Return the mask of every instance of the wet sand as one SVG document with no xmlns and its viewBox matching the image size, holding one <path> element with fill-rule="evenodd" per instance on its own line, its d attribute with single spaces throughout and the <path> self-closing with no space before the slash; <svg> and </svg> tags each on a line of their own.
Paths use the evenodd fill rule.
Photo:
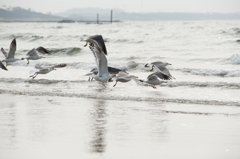
<svg viewBox="0 0 240 159">
<path fill-rule="evenodd" d="M 103 159 L 130 159 L 134 158 L 143 159 L 149 158 L 154 159 L 164 158 L 165 159 L 185 158 L 204 159 L 210 158 L 227 159 L 238 159 L 240 155 L 240 108 L 236 106 L 211 105 L 163 102 L 116 100 L 95 99 L 70 97 L 16 95 L 4 93 L 0 95 L 0 159 L 9 159 L 49 159 L 56 158 L 63 159 L 68 158 Z"/>
</svg>

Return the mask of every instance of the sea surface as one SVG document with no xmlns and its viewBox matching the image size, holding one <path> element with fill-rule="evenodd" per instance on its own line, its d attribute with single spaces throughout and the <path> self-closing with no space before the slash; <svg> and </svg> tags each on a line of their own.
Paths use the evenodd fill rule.
<svg viewBox="0 0 240 159">
<path fill-rule="evenodd" d="M 217 158 L 240 158 L 240 21 L 155 21 L 153 22 L 122 22 L 109 24 L 67 23 L 0 23 L 0 47 L 8 51 L 12 39 L 16 37 L 17 47 L 15 57 L 21 59 L 33 48 L 42 46 L 50 50 L 51 54 L 40 60 L 31 61 L 28 65 L 26 60 L 14 62 L 7 66 L 8 71 L 0 70 L 0 159 L 34 159 L 71 158 L 124 159 L 192 158 L 196 159 Z M 94 58 L 92 53 L 82 40 L 96 34 L 103 35 L 108 53 L 108 65 L 121 69 L 144 80 L 152 72 L 143 66 L 147 63 L 161 61 L 171 63 L 167 68 L 175 79 L 161 85 L 157 89 L 131 81 L 127 83 L 119 83 L 113 88 L 114 82 L 106 83 L 107 89 L 97 81 L 88 81 L 87 73 L 96 66 Z M 36 64 L 47 65 L 54 65 L 66 62 L 67 67 L 58 69 L 44 75 L 40 74 L 34 79 L 29 78 Z M 4 56 L 0 53 L 0 59 L 4 60 Z"/>
</svg>

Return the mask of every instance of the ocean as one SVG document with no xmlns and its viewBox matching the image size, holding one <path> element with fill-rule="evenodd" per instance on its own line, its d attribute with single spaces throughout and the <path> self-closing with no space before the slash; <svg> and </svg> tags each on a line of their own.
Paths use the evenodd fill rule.
<svg viewBox="0 0 240 159">
<path fill-rule="evenodd" d="M 0 70 L 0 158 L 22 159 L 39 158 L 79 158 L 118 159 L 173 158 L 193 158 L 197 159 L 214 158 L 240 158 L 240 152 L 240 25 L 240 21 L 151 21 L 147 22 L 127 22 L 95 24 L 81 23 L 0 23 L 0 47 L 8 51 L 12 39 L 16 37 L 17 47 L 15 57 L 21 59 L 32 49 L 42 46 L 50 51 L 49 55 L 45 54 L 43 59 L 32 61 L 27 65 L 27 60 L 14 62 L 7 66 L 8 71 Z M 152 72 L 143 65 L 156 61 L 161 61 L 171 63 L 167 68 L 175 79 L 156 87 L 157 89 L 131 81 L 127 83 L 119 83 L 113 88 L 114 82 L 107 83 L 106 88 L 97 81 L 88 81 L 87 73 L 96 66 L 93 54 L 82 40 L 96 34 L 103 35 L 108 53 L 107 57 L 109 66 L 121 69 L 144 80 Z M 66 68 L 60 68 L 44 75 L 40 74 L 34 79 L 29 78 L 31 72 L 37 64 L 46 65 L 54 65 L 66 62 Z M 2 61 L 5 55 L 0 54 Z"/>
</svg>

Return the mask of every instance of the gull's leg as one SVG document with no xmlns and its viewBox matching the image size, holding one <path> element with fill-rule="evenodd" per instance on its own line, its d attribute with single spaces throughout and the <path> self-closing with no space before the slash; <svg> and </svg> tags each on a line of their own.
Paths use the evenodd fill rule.
<svg viewBox="0 0 240 159">
<path fill-rule="evenodd" d="M 101 84 L 106 88 L 106 85 L 105 87 L 104 83 Z"/>
<path fill-rule="evenodd" d="M 116 81 L 116 83 L 112 86 L 115 87 L 118 81 Z"/>
<path fill-rule="evenodd" d="M 38 75 L 37 73 L 36 76 L 33 77 L 33 79 Z"/>
<path fill-rule="evenodd" d="M 88 44 L 88 43 L 87 41 L 86 44 L 84 46 L 85 48 Z"/>
<path fill-rule="evenodd" d="M 149 71 L 153 71 L 154 65 L 153 65 L 151 70 Z"/>
<path fill-rule="evenodd" d="M 93 81 L 93 78 L 90 80 Z"/>
<path fill-rule="evenodd" d="M 90 80 L 90 76 L 88 80 L 89 82 Z"/>
<path fill-rule="evenodd" d="M 154 87 L 152 88 L 157 89 L 155 86 L 151 85 L 151 87 Z"/>
<path fill-rule="evenodd" d="M 7 61 L 6 63 L 6 68 L 7 66 Z"/>
<path fill-rule="evenodd" d="M 26 64 L 29 64 L 29 59 L 27 59 L 28 63 Z"/>
<path fill-rule="evenodd" d="M 37 73 L 32 74 L 34 75 L 32 75 L 28 77 L 32 77 Z"/>
</svg>

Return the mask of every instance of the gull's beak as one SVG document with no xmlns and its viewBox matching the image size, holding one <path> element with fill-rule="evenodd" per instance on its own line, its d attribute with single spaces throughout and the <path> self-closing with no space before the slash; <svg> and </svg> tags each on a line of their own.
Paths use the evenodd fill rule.
<svg viewBox="0 0 240 159">
<path fill-rule="evenodd" d="M 44 56 L 43 58 L 45 58 Z"/>
<path fill-rule="evenodd" d="M 169 63 L 168 65 L 173 65 Z"/>
<path fill-rule="evenodd" d="M 144 68 L 145 67 L 149 67 L 148 64 L 149 63 L 145 64 Z"/>
<path fill-rule="evenodd" d="M 166 81 L 164 81 L 164 83 L 169 83 Z"/>
<path fill-rule="evenodd" d="M 56 70 L 58 69 L 53 69 Z"/>
<path fill-rule="evenodd" d="M 18 59 L 18 61 L 21 61 L 23 59 Z"/>
</svg>

